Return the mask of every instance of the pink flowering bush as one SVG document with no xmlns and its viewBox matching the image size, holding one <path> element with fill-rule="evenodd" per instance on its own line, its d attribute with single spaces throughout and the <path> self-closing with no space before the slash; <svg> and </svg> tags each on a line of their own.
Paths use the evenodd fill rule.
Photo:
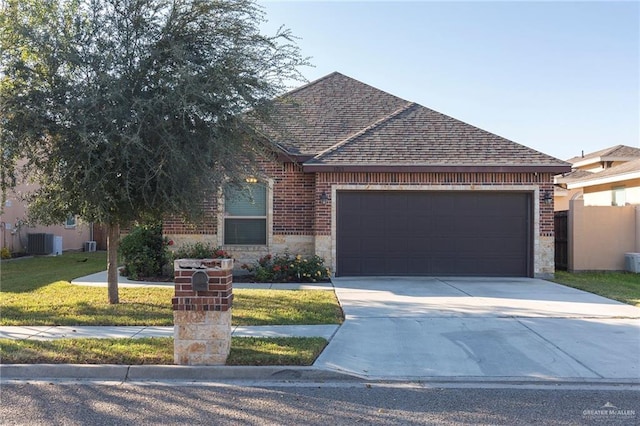
<svg viewBox="0 0 640 426">
<path fill-rule="evenodd" d="M 253 265 L 242 265 L 242 268 L 248 270 L 257 282 L 315 282 L 328 280 L 330 277 L 330 270 L 324 264 L 324 259 L 316 255 L 309 257 L 304 257 L 300 255 L 292 256 L 287 252 L 275 255 L 268 254 L 262 257 Z"/>
</svg>

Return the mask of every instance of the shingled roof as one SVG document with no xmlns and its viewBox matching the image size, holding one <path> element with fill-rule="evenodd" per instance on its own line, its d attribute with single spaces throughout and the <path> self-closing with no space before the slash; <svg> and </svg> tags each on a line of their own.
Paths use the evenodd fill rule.
<svg viewBox="0 0 640 426">
<path fill-rule="evenodd" d="M 610 183 L 640 178 L 640 158 L 617 165 L 599 172 L 590 174 L 574 180 L 567 182 L 567 187 L 571 189 L 603 183 Z"/>
<path fill-rule="evenodd" d="M 579 169 L 575 169 L 570 172 L 554 176 L 554 183 L 561 184 L 565 184 L 594 175 L 596 173 L 588 171 Z"/>
<path fill-rule="evenodd" d="M 575 165 L 582 163 L 587 164 L 595 163 L 603 161 L 628 161 L 636 158 L 640 158 L 640 148 L 637 148 L 624 145 L 618 145 L 607 148 L 580 156 L 574 157 L 566 161 Z"/>
<path fill-rule="evenodd" d="M 412 102 L 407 101 L 339 73 L 335 72 L 286 94 L 276 101 L 276 121 L 281 127 L 280 131 L 270 135 L 286 153 L 303 159 L 305 171 L 338 170 L 406 170 L 425 171 L 497 168 L 501 170 L 569 172 L 570 164 Z"/>
<path fill-rule="evenodd" d="M 391 113 L 407 103 L 407 101 L 335 72 L 290 92 L 277 99 L 274 123 L 278 126 L 268 135 L 290 154 L 312 156 L 355 134 Z"/>
</svg>

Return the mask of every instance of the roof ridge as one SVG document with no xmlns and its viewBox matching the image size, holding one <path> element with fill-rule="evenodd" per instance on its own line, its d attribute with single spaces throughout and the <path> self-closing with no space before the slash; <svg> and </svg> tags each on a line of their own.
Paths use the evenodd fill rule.
<svg viewBox="0 0 640 426">
<path fill-rule="evenodd" d="M 599 150 L 588 153 L 587 154 L 579 155 L 570 158 L 566 161 L 572 160 L 572 164 L 588 160 L 592 160 L 608 156 L 613 154 L 617 151 L 623 149 L 640 150 L 640 148 L 628 145 L 619 144 L 609 147 L 603 148 Z M 631 156 L 635 159 L 636 157 Z"/>
<path fill-rule="evenodd" d="M 296 93 L 302 90 L 312 86 L 320 82 L 336 75 L 344 75 L 337 71 L 335 71 L 328 74 L 317 79 L 307 83 L 299 87 L 293 89 L 279 96 L 280 97 L 285 97 L 292 94 Z"/>
<path fill-rule="evenodd" d="M 607 149 L 600 155 L 600 157 L 608 155 L 623 147 L 624 146 L 620 144 L 615 146 L 614 146 Z"/>
<path fill-rule="evenodd" d="M 326 154 L 334 151 L 359 137 L 376 128 L 415 106 L 419 104 L 410 101 L 396 110 L 374 122 L 368 126 L 340 141 L 315 155 L 312 160 L 318 159 Z"/>
</svg>

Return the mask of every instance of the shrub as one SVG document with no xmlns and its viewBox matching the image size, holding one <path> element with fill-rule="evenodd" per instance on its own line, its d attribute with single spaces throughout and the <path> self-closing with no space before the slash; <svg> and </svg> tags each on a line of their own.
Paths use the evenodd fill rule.
<svg viewBox="0 0 640 426">
<path fill-rule="evenodd" d="M 168 241 L 162 237 L 162 226 L 158 224 L 145 225 L 135 226 L 129 235 L 125 236 L 120 243 L 119 251 L 123 261 L 124 267 L 120 274 L 135 280 L 145 277 L 159 277 L 163 276 L 163 267 L 170 262 L 170 257 L 167 249 Z"/>
<path fill-rule="evenodd" d="M 173 251 L 172 255 L 173 259 L 202 259 L 225 258 L 232 258 L 229 254 L 220 247 L 214 247 L 208 243 L 197 242 L 195 243 L 185 243 L 175 250 Z"/>
<path fill-rule="evenodd" d="M 11 252 L 7 247 L 3 247 L 0 251 L 0 258 L 3 259 L 8 259 L 12 258 L 12 256 Z"/>
<path fill-rule="evenodd" d="M 286 253 L 275 255 L 268 254 L 259 259 L 254 266 L 244 265 L 242 267 L 252 273 L 256 281 L 265 282 L 314 282 L 328 280 L 330 272 L 328 268 L 324 266 L 324 259 L 316 255 L 309 257 L 304 257 L 300 255 L 293 257 Z"/>
</svg>

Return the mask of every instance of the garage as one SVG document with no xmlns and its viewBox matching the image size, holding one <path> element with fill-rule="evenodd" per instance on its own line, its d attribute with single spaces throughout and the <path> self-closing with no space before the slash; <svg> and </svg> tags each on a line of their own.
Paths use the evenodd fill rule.
<svg viewBox="0 0 640 426">
<path fill-rule="evenodd" d="M 336 276 L 532 276 L 532 196 L 529 192 L 469 191 L 339 191 L 337 195 L 336 226 Z"/>
</svg>

